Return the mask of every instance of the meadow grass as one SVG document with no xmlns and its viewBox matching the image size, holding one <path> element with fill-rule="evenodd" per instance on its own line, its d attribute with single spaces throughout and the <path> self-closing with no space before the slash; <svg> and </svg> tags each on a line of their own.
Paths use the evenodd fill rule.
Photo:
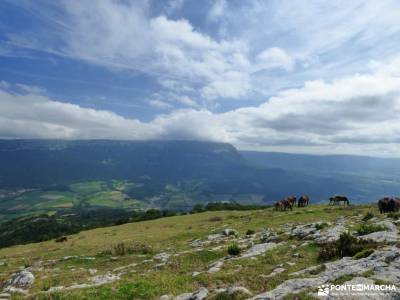
<svg viewBox="0 0 400 300">
<path fill-rule="evenodd" d="M 220 271 L 215 273 L 207 273 L 210 264 L 226 256 L 229 242 L 224 244 L 219 249 L 214 249 L 215 245 L 206 246 L 198 251 L 194 251 L 188 242 L 194 239 L 206 240 L 208 235 L 221 232 L 225 228 L 232 228 L 238 231 L 240 237 L 244 237 L 249 229 L 259 232 L 268 227 L 276 232 L 282 232 L 282 225 L 289 224 L 293 225 L 321 221 L 334 224 L 338 217 L 347 217 L 350 223 L 356 215 L 361 217 L 371 210 L 371 206 L 329 207 L 325 205 L 312 205 L 304 208 L 296 208 L 291 212 L 278 212 L 270 209 L 251 211 L 218 211 L 171 217 L 85 231 L 69 236 L 66 243 L 57 243 L 53 241 L 23 245 L 0 249 L 0 262 L 5 261 L 5 265 L 0 267 L 0 281 L 9 277 L 11 273 L 23 266 L 54 260 L 53 264 L 42 269 L 30 292 L 39 293 L 39 299 L 155 299 L 163 294 L 177 295 L 184 292 L 193 291 L 203 286 L 211 289 L 236 285 L 245 286 L 254 293 L 260 293 L 273 288 L 289 278 L 290 273 L 318 264 L 319 246 L 313 243 L 305 243 L 281 233 L 281 245 L 253 259 L 241 258 L 226 260 Z M 99 275 L 120 267 L 125 267 L 126 272 L 120 280 L 100 287 L 51 293 L 44 293 L 52 286 L 62 285 L 66 286 L 79 283 L 89 283 L 89 269 L 96 269 Z M 151 252 L 145 254 L 136 252 L 128 253 L 114 257 L 113 248 L 120 243 L 131 245 L 137 243 L 151 247 Z M 145 262 L 159 252 L 166 252 L 172 254 L 167 264 L 155 270 L 154 266 L 155 262 Z M 266 277 L 280 264 L 287 270 L 273 277 Z M 194 271 L 202 272 L 197 277 L 191 276 Z M 66 256 L 79 256 L 62 260 Z M 135 267 L 126 267 L 135 263 Z"/>
</svg>

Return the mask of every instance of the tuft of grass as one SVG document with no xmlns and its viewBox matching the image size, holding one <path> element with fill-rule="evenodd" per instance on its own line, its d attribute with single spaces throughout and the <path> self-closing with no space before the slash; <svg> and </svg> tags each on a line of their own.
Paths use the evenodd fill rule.
<svg viewBox="0 0 400 300">
<path fill-rule="evenodd" d="M 326 266 L 327 265 L 323 264 L 321 265 L 317 268 L 310 271 L 309 273 L 312 275 L 316 275 L 326 270 Z"/>
<path fill-rule="evenodd" d="M 228 254 L 234 256 L 238 256 L 241 252 L 241 250 L 238 244 L 236 243 L 232 243 L 232 244 L 228 246 L 228 251 L 227 249 Z"/>
<path fill-rule="evenodd" d="M 338 278 L 334 281 L 333 282 L 334 285 L 340 285 L 348 281 L 349 281 L 354 278 L 354 275 L 349 274 L 345 274 L 347 275 L 344 275 Z"/>
<path fill-rule="evenodd" d="M 133 243 L 131 244 L 119 243 L 114 246 L 112 251 L 104 251 L 101 253 L 112 253 L 115 255 L 119 256 L 123 256 L 129 254 L 151 254 L 153 251 L 151 247 L 149 245 L 141 243 Z"/>
<path fill-rule="evenodd" d="M 360 276 L 365 277 L 367 278 L 372 276 L 374 274 L 374 270 L 373 269 L 369 269 L 369 270 L 364 272 L 360 274 Z"/>
<path fill-rule="evenodd" d="M 400 219 L 400 212 L 391 212 L 389 213 L 388 213 L 387 217 L 388 215 L 388 217 L 393 219 L 396 220 Z"/>
<path fill-rule="evenodd" d="M 369 220 L 373 218 L 374 216 L 375 215 L 371 212 L 367 212 L 363 217 L 362 219 L 364 222 Z"/>
<path fill-rule="evenodd" d="M 362 223 L 358 228 L 357 230 L 357 234 L 360 235 L 360 236 L 369 234 L 375 232 L 383 231 L 387 229 L 385 226 L 381 225 L 370 224 L 366 223 Z"/>
<path fill-rule="evenodd" d="M 354 255 L 353 258 L 357 260 L 358 259 L 364 258 L 370 256 L 374 251 L 373 249 L 369 248 L 362 250 Z"/>
</svg>

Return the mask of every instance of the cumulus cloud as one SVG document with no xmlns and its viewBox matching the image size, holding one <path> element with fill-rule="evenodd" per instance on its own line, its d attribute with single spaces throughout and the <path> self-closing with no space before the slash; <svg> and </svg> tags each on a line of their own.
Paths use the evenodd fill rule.
<svg viewBox="0 0 400 300">
<path fill-rule="evenodd" d="M 0 135 L 4 137 L 33 137 L 139 139 L 192 139 L 230 142 L 242 148 L 301 147 L 315 147 L 321 150 L 336 152 L 338 148 L 349 149 L 373 149 L 377 151 L 385 145 L 386 152 L 390 151 L 394 155 L 400 141 L 400 77 L 393 75 L 398 73 L 397 64 L 398 58 L 368 73 L 352 75 L 327 82 L 320 80 L 306 82 L 303 87 L 285 90 L 270 98 L 264 103 L 258 106 L 241 108 L 222 113 L 214 113 L 207 110 L 190 108 L 174 110 L 166 114 L 162 114 L 147 122 L 124 118 L 112 112 L 91 109 L 50 99 L 35 89 L 26 89 L 25 93 L 14 93 L 6 89 L 7 84 L 3 84 L 4 88 L 0 92 L 0 102 L 2 109 L 0 113 Z M 180 99 L 189 106 L 193 103 L 188 99 Z"/>
</svg>

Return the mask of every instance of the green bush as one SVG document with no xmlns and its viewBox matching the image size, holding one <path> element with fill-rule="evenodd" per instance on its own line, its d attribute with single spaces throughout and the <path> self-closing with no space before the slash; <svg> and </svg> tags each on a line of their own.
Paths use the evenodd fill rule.
<svg viewBox="0 0 400 300">
<path fill-rule="evenodd" d="M 322 230 L 324 228 L 328 226 L 328 224 L 326 223 L 322 223 L 320 224 L 315 224 L 315 228 L 318 230 Z"/>
<path fill-rule="evenodd" d="M 375 232 L 383 231 L 386 230 L 386 227 L 382 225 L 376 225 L 374 224 L 362 223 L 357 230 L 358 235 L 366 235 Z"/>
<path fill-rule="evenodd" d="M 363 221 L 367 221 L 373 218 L 374 216 L 375 215 L 371 212 L 367 212 L 362 219 Z"/>
<path fill-rule="evenodd" d="M 228 254 L 234 256 L 238 256 L 241 252 L 241 250 L 238 244 L 234 243 L 228 246 Z"/>
<path fill-rule="evenodd" d="M 375 244 L 360 240 L 353 236 L 348 232 L 344 232 L 346 233 L 342 233 L 337 241 L 323 244 L 320 247 L 318 258 L 321 261 L 325 261 L 337 258 L 347 257 L 351 256 L 352 257 L 358 254 L 357 257 L 361 255 L 367 255 L 367 250 L 364 254 L 359 254 L 358 253 L 368 249 L 373 251 L 372 249 L 377 246 Z"/>
<path fill-rule="evenodd" d="M 370 249 L 365 249 L 357 253 L 352 257 L 355 259 L 359 259 L 367 257 L 371 255 L 374 251 L 375 250 L 368 248 Z"/>
<path fill-rule="evenodd" d="M 336 244 L 337 244 L 337 250 L 340 257 L 351 256 L 355 255 L 355 254 L 363 249 L 362 242 L 359 241 L 356 237 L 352 236 L 349 232 L 345 232 L 340 235 L 339 239 Z"/>
<path fill-rule="evenodd" d="M 248 229 L 246 233 L 246 235 L 254 235 L 255 233 L 255 231 L 251 229 Z"/>
</svg>

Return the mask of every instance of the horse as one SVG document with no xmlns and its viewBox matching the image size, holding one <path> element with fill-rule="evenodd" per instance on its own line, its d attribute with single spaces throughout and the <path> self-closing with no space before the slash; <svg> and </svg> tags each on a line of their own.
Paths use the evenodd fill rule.
<svg viewBox="0 0 400 300">
<path fill-rule="evenodd" d="M 329 201 L 329 205 L 340 205 L 340 202 L 343 202 L 345 206 L 346 204 L 349 205 L 349 201 L 347 197 L 345 196 L 337 195 L 333 197 L 331 197 L 329 198 L 330 202 Z"/>
<path fill-rule="evenodd" d="M 309 202 L 309 197 L 305 195 L 301 196 L 298 200 L 298 207 L 301 207 L 308 206 Z"/>
<path fill-rule="evenodd" d="M 296 200 L 297 200 L 295 196 L 288 196 L 286 200 L 290 202 L 290 203 L 293 208 L 296 204 Z"/>
<path fill-rule="evenodd" d="M 282 201 L 278 201 L 274 203 L 274 207 L 276 211 L 281 210 L 283 210 L 283 205 Z"/>
<path fill-rule="evenodd" d="M 288 209 L 293 210 L 293 205 L 291 201 L 289 200 L 282 200 L 284 209 L 285 211 L 288 207 Z"/>
<path fill-rule="evenodd" d="M 278 201 L 274 204 L 275 210 L 284 210 L 288 209 L 292 210 L 293 208 L 293 207 L 290 201 L 285 199 L 285 200 Z"/>
<path fill-rule="evenodd" d="M 55 240 L 57 243 L 65 242 L 69 239 L 65 236 L 62 236 L 60 237 Z"/>
<path fill-rule="evenodd" d="M 378 201 L 378 206 L 380 213 L 392 212 L 397 211 L 400 209 L 400 198 L 396 197 L 394 198 L 388 197 L 384 197 Z"/>
</svg>

